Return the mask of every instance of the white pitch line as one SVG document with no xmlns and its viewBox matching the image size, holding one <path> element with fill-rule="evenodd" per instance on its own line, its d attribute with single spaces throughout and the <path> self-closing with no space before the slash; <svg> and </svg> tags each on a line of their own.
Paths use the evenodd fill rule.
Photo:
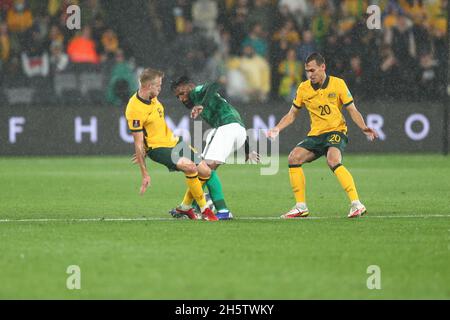
<svg viewBox="0 0 450 320">
<path fill-rule="evenodd" d="M 156 217 L 144 217 L 140 218 L 84 218 L 74 219 L 52 218 L 23 219 L 0 219 L 0 223 L 36 223 L 59 222 L 73 223 L 82 222 L 127 222 L 150 221 L 177 221 L 180 219 Z M 363 219 L 407 219 L 418 218 L 422 219 L 433 218 L 450 218 L 450 215 L 437 215 L 406 215 L 372 216 L 368 215 L 363 217 Z M 248 220 L 252 221 L 263 220 L 283 220 L 278 217 L 244 217 L 240 218 L 235 218 L 235 220 Z M 340 219 L 349 219 L 344 216 L 335 216 L 333 217 L 310 217 L 298 219 L 296 220 L 317 220 Z"/>
</svg>

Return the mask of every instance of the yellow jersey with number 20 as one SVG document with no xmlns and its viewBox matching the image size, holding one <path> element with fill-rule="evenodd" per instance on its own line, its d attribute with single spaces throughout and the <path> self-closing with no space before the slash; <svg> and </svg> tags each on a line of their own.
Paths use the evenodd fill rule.
<svg viewBox="0 0 450 320">
<path fill-rule="evenodd" d="M 311 120 L 311 128 L 307 136 L 315 136 L 333 131 L 341 132 L 347 135 L 347 126 L 342 111 L 343 107 L 350 106 L 353 102 L 353 98 L 343 79 L 331 76 L 327 76 L 322 86 L 314 84 L 309 80 L 303 82 L 298 86 L 296 97 L 293 102 L 293 106 L 298 109 L 304 107 L 308 110 Z"/>
</svg>

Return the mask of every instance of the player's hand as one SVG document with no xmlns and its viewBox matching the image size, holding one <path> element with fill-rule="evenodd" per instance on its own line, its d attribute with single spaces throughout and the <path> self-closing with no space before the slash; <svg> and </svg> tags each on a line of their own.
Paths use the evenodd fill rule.
<svg viewBox="0 0 450 320">
<path fill-rule="evenodd" d="M 256 163 L 260 163 L 260 156 L 256 151 L 252 151 L 248 154 L 246 154 L 246 160 L 244 161 L 248 162 L 250 161 L 251 165 L 254 161 Z"/>
<path fill-rule="evenodd" d="M 363 132 L 367 137 L 370 141 L 372 141 L 378 138 L 378 134 L 374 129 L 370 128 L 366 127 L 368 128 L 366 128 L 362 130 Z"/>
<path fill-rule="evenodd" d="M 267 138 L 272 139 L 272 140 L 276 138 L 279 134 L 280 130 L 278 128 L 274 127 L 274 128 L 269 129 L 266 134 Z"/>
<path fill-rule="evenodd" d="M 204 107 L 200 105 L 201 106 L 194 106 L 191 112 L 191 117 L 192 119 L 196 119 L 200 114 L 203 110 Z"/>
<path fill-rule="evenodd" d="M 140 195 L 143 195 L 148 187 L 151 185 L 151 179 L 149 175 L 147 175 L 142 178 L 142 184 L 140 190 Z"/>
</svg>

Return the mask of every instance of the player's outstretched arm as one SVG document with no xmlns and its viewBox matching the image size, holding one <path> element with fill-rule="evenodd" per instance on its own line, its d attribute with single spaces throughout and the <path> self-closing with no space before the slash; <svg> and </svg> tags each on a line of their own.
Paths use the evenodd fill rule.
<svg viewBox="0 0 450 320">
<path fill-rule="evenodd" d="M 149 187 L 151 183 L 151 179 L 147 171 L 145 160 L 145 155 L 144 140 L 143 142 L 144 137 L 143 132 L 132 132 L 133 138 L 134 139 L 135 151 L 136 160 L 139 165 L 142 177 L 142 182 L 140 190 L 140 194 L 143 195 L 148 187 Z"/>
<path fill-rule="evenodd" d="M 357 109 L 355 105 L 352 102 L 352 104 L 346 107 L 346 108 L 350 115 L 353 121 L 362 131 L 368 138 L 371 142 L 372 141 L 379 137 L 377 133 L 374 129 L 367 127 L 363 118 L 361 114 Z"/>
<path fill-rule="evenodd" d="M 273 139 L 277 137 L 282 130 L 283 130 L 294 122 L 297 117 L 299 113 L 299 109 L 294 106 L 292 106 L 290 110 L 280 121 L 275 127 L 270 129 L 267 133 L 267 137 Z"/>
</svg>

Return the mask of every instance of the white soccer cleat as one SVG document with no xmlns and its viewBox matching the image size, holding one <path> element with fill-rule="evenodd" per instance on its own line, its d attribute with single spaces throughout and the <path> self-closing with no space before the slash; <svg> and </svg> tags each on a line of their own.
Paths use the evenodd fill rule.
<svg viewBox="0 0 450 320">
<path fill-rule="evenodd" d="M 366 212 L 366 209 L 364 205 L 360 203 L 358 204 L 352 204 L 351 207 L 350 211 L 348 215 L 348 218 L 352 218 L 359 217 L 363 216 Z"/>
<path fill-rule="evenodd" d="M 288 212 L 279 217 L 283 219 L 300 218 L 304 218 L 308 216 L 309 215 L 309 211 L 305 204 L 302 206 L 296 206 Z"/>
</svg>

